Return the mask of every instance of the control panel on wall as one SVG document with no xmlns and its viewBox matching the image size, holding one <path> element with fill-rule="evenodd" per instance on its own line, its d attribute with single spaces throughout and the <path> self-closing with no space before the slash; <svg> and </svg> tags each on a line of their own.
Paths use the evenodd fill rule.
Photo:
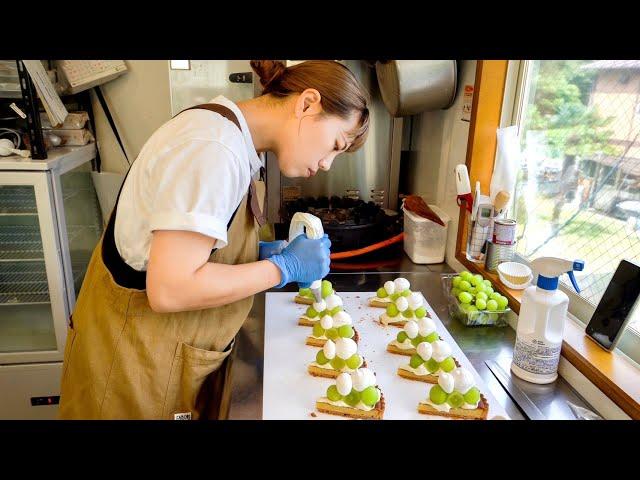
<svg viewBox="0 0 640 480">
<path fill-rule="evenodd" d="M 58 73 L 62 73 L 61 80 L 66 81 L 67 93 L 74 94 L 80 92 L 109 81 L 121 75 L 127 71 L 126 63 L 122 60 L 57 60 Z"/>
</svg>

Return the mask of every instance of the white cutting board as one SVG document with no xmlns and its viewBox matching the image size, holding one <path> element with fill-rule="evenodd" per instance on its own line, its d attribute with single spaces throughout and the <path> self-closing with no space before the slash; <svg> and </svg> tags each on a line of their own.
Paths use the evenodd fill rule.
<svg viewBox="0 0 640 480">
<path fill-rule="evenodd" d="M 314 360 L 319 348 L 306 345 L 305 338 L 312 331 L 311 327 L 297 326 L 297 320 L 308 307 L 294 302 L 295 292 L 266 293 L 265 317 L 263 419 L 347 419 L 347 418 L 320 413 L 315 408 L 316 399 L 325 395 L 326 390 L 336 380 L 311 376 L 307 371 L 308 364 Z M 383 326 L 376 320 L 385 310 L 368 306 L 368 300 L 375 292 L 338 292 L 344 303 L 344 309 L 352 316 L 354 328 L 358 331 L 360 339 L 358 350 L 377 377 L 378 385 L 384 394 L 386 406 L 383 419 L 410 419 L 423 420 L 446 419 L 442 417 L 424 415 L 417 412 L 418 401 L 428 398 L 429 384 L 405 379 L 396 374 L 398 366 L 409 361 L 409 357 L 386 352 L 386 345 L 396 336 L 400 329 L 392 326 Z M 461 365 L 473 372 L 478 387 L 489 403 L 489 418 L 496 416 L 508 417 L 505 411 L 488 389 L 476 371 L 440 321 L 430 305 L 425 300 L 425 305 L 429 314 L 435 321 L 439 335 L 452 347 L 453 355 Z"/>
</svg>

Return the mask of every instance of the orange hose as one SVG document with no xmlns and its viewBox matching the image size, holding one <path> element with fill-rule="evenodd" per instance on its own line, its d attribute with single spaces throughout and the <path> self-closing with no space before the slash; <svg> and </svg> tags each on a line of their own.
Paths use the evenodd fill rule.
<svg viewBox="0 0 640 480">
<path fill-rule="evenodd" d="M 331 270 L 370 270 L 378 268 L 387 267 L 396 265 L 400 263 L 400 259 L 393 259 L 389 260 L 385 260 L 369 262 L 361 263 L 353 263 L 331 262 Z"/>
<path fill-rule="evenodd" d="M 334 253 L 330 254 L 330 259 L 334 260 L 353 257 L 357 256 L 377 250 L 382 248 L 399 242 L 403 240 L 404 236 L 404 232 L 388 239 L 359 249 L 341 252 Z"/>
</svg>

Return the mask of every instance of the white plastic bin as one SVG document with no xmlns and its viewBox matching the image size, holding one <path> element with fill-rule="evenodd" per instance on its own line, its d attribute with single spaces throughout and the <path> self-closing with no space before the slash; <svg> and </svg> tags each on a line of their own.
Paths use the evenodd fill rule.
<svg viewBox="0 0 640 480">
<path fill-rule="evenodd" d="M 445 260 L 445 255 L 447 239 L 448 225 L 450 221 L 450 217 L 443 211 L 434 205 L 428 205 L 442 220 L 445 224 L 444 227 L 432 221 L 417 215 L 407 210 L 403 207 L 404 217 L 404 250 L 414 263 L 419 264 L 430 264 L 441 263 Z"/>
</svg>

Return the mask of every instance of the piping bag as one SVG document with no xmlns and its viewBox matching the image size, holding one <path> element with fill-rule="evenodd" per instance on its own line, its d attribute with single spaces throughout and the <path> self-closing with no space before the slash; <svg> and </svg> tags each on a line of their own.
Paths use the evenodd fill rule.
<svg viewBox="0 0 640 480">
<path fill-rule="evenodd" d="M 304 233 L 311 239 L 319 239 L 324 236 L 324 232 L 321 220 L 312 214 L 300 212 L 296 212 L 291 219 L 289 233 L 289 244 L 298 236 Z M 310 287 L 309 287 L 316 301 L 319 302 L 322 300 L 321 289 L 321 278 L 312 282 Z"/>
</svg>

